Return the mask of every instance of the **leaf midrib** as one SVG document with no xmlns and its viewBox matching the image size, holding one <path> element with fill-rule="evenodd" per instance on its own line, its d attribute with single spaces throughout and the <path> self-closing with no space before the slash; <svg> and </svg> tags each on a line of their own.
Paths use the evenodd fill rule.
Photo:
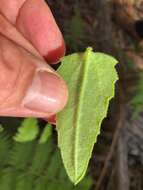
<svg viewBox="0 0 143 190">
<path fill-rule="evenodd" d="M 75 121 L 74 128 L 77 128 L 80 124 L 80 116 L 81 112 L 80 112 L 83 102 L 84 90 L 86 87 L 86 82 L 87 78 L 86 76 L 88 73 L 89 62 L 88 59 L 89 55 L 92 53 L 91 50 L 89 50 L 84 54 L 83 55 L 83 63 L 80 63 L 84 65 L 80 67 L 83 69 L 82 70 L 81 73 L 82 71 L 81 80 L 81 84 L 78 98 L 78 102 L 76 110 L 74 115 Z M 74 174 L 75 178 L 74 181 L 77 181 L 77 177 L 78 177 L 77 173 L 78 169 L 78 140 L 79 142 L 78 137 L 79 137 L 78 133 L 78 130 L 75 130 L 75 137 L 74 142 L 75 142 L 73 154 L 74 160 L 75 176 Z"/>
</svg>

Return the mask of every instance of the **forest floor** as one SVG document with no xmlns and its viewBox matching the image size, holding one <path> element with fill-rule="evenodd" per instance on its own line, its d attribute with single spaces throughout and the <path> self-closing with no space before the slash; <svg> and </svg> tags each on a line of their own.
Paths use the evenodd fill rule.
<svg viewBox="0 0 143 190">
<path fill-rule="evenodd" d="M 112 102 L 109 114 L 103 124 L 101 134 L 95 147 L 90 166 L 90 173 L 94 178 L 92 190 L 115 190 L 115 188 L 119 190 L 143 190 L 143 115 L 141 112 L 143 109 L 143 88 L 139 85 L 143 80 L 139 78 L 142 75 L 143 61 L 142 55 L 143 43 L 143 1 L 139 0 L 138 1 L 120 0 L 113 1 L 101 0 L 91 0 L 87 1 L 83 0 L 48 0 L 48 2 L 64 35 L 66 41 L 68 53 L 84 50 L 87 46 L 92 46 L 97 51 L 101 51 L 115 56 L 119 61 L 118 70 L 120 77 L 117 87 L 116 98 Z M 139 90 L 135 93 L 134 89 Z"/>
</svg>

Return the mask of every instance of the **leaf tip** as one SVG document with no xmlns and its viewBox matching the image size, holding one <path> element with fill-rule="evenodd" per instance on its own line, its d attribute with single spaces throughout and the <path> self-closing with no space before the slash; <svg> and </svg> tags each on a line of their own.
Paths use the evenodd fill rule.
<svg viewBox="0 0 143 190">
<path fill-rule="evenodd" d="M 69 178 L 71 181 L 75 186 L 79 184 L 83 179 L 85 177 L 86 171 L 87 170 L 83 170 L 80 174 L 76 175 L 72 176 L 74 175 L 70 175 L 70 174 L 68 171 L 67 173 L 69 177 Z"/>
<path fill-rule="evenodd" d="M 91 47 L 87 47 L 86 50 L 86 52 L 92 52 L 93 50 L 93 48 Z"/>
</svg>

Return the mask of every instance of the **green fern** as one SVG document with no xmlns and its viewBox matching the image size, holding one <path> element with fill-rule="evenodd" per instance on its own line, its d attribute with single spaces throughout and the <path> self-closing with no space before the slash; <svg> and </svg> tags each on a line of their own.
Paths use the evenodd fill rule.
<svg viewBox="0 0 143 190">
<path fill-rule="evenodd" d="M 3 134 L 1 131 L 0 136 L 0 171 L 1 169 L 7 162 L 9 157 L 8 153 L 10 149 L 11 145 L 11 142 L 7 135 L 3 132 Z"/>
<path fill-rule="evenodd" d="M 139 114 L 141 114 L 139 113 L 143 111 L 143 73 L 140 73 L 139 80 L 139 81 L 135 89 L 135 94 L 130 103 L 133 109 L 133 116 L 132 116 L 134 120 L 137 116 L 138 117 Z"/>
<path fill-rule="evenodd" d="M 78 49 L 78 45 L 82 42 L 85 37 L 85 25 L 84 21 L 81 16 L 80 10 L 77 7 L 74 12 L 74 13 L 73 17 L 72 17 L 70 22 L 68 22 L 65 28 L 66 28 L 66 33 L 65 37 L 67 45 L 69 45 L 69 47 L 70 47 L 72 51 L 77 51 Z"/>
<path fill-rule="evenodd" d="M 52 141 L 51 137 L 48 142 L 44 144 L 37 144 L 36 150 L 35 153 L 31 166 L 30 170 L 31 172 L 32 173 L 37 175 L 37 174 L 41 175 L 42 173 L 49 163 L 48 164 L 49 158 L 50 158 L 53 151 Z"/>
<path fill-rule="evenodd" d="M 48 190 L 49 185 L 48 187 L 48 182 L 46 177 L 40 177 L 40 179 L 39 177 L 35 183 L 34 190 L 45 190 L 47 188 Z"/>
<path fill-rule="evenodd" d="M 26 137 L 27 133 L 25 133 L 25 129 L 28 131 L 30 120 L 26 119 L 22 125 L 23 130 L 18 130 L 18 133 L 16 135 L 20 141 L 24 139 L 28 142 L 21 143 L 16 141 L 12 138 L 8 137 L 3 130 L 0 134 L 0 190 L 43 190 L 74 190 L 72 189 L 79 190 L 88 190 L 91 185 L 91 178 L 85 178 L 82 183 L 75 187 L 72 184 L 69 180 L 63 166 L 59 151 L 55 149 L 55 146 L 53 141 L 52 132 L 52 127 L 49 125 L 47 125 L 39 137 L 37 137 L 37 133 L 33 132 L 38 130 L 35 127 L 31 128 L 30 134 L 32 134 L 32 138 L 35 140 L 31 140 L 29 133 L 28 138 Z M 32 124 L 38 126 L 36 119 L 32 119 Z"/>
<path fill-rule="evenodd" d="M 29 119 L 25 119 L 20 127 L 18 128 L 18 132 L 14 138 L 17 142 L 25 142 L 35 140 L 37 136 L 39 133 L 39 129 L 37 121 L 35 118 L 27 118 Z"/>
<path fill-rule="evenodd" d="M 30 175 L 27 174 L 22 176 L 17 176 L 17 181 L 16 182 L 15 189 L 13 190 L 26 190 L 24 189 L 29 190 L 33 190 L 34 188 L 34 178 Z"/>
<path fill-rule="evenodd" d="M 45 128 L 39 140 L 39 143 L 42 144 L 46 143 L 48 139 L 51 135 L 52 133 L 52 129 L 50 124 L 47 124 L 45 127 Z"/>
<path fill-rule="evenodd" d="M 0 189 L 3 190 L 15 190 L 16 180 L 17 175 L 18 173 L 17 174 L 18 170 L 17 172 L 14 168 L 8 167 L 10 168 L 7 168 L 2 171 L 2 174 L 0 180 Z"/>
<path fill-rule="evenodd" d="M 34 156 L 34 152 L 36 147 L 36 142 L 34 141 L 30 142 L 24 143 L 17 143 L 16 141 L 11 152 L 10 161 L 9 159 L 9 164 L 17 169 L 25 169 L 30 166 L 32 159 L 33 161 Z"/>
</svg>

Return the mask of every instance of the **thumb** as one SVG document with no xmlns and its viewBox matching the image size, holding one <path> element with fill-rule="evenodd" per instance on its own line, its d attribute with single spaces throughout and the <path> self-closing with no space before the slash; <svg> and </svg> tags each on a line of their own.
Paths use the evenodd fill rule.
<svg viewBox="0 0 143 190">
<path fill-rule="evenodd" d="M 66 85 L 62 78 L 48 65 L 42 60 L 35 57 L 24 49 L 2 36 L 0 36 L 0 72 L 1 70 L 0 79 L 0 90 L 1 94 L 0 99 L 0 116 L 7 116 L 30 117 L 48 117 L 56 113 L 62 109 L 66 105 L 68 95 Z"/>
</svg>

